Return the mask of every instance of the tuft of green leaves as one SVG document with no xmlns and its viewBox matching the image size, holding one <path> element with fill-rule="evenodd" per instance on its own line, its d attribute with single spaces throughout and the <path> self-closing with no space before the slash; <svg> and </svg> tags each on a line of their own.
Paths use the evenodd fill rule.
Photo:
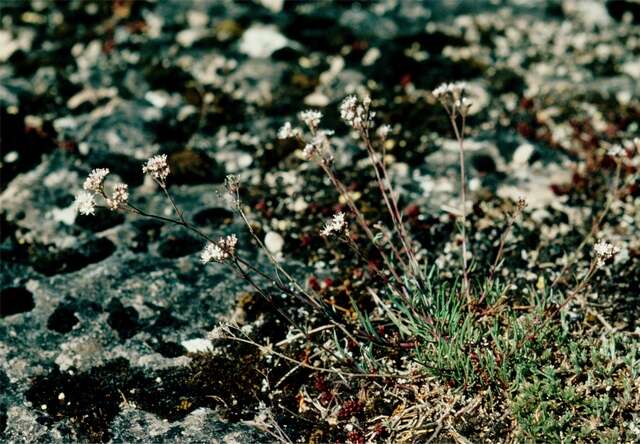
<svg viewBox="0 0 640 444">
<path fill-rule="evenodd" d="M 460 298 L 460 283 L 438 282 L 435 270 L 430 271 L 425 286 L 406 285 L 414 290 L 409 299 L 390 293 L 388 297 L 392 304 L 384 309 L 403 337 L 418 344 L 414 358 L 422 364 L 427 375 L 438 377 L 444 385 L 454 386 L 466 394 L 486 393 L 486 401 L 491 409 L 506 410 L 515 425 L 514 436 L 525 441 L 562 442 L 571 439 L 605 442 L 633 439 L 633 432 L 623 427 L 629 411 L 640 408 L 640 344 L 634 338 L 613 332 L 603 336 L 597 336 L 564 318 L 550 320 L 544 315 L 549 312 L 552 295 L 547 291 L 532 291 L 525 303 L 515 297 L 507 297 L 507 287 L 495 282 L 486 294 L 486 304 L 481 307 L 469 305 Z"/>
</svg>

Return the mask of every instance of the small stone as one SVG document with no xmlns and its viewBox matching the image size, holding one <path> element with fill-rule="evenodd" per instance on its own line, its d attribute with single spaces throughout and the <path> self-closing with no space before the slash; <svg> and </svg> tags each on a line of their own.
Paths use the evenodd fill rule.
<svg viewBox="0 0 640 444">
<path fill-rule="evenodd" d="M 212 343 L 207 339 L 199 338 L 195 338 L 197 339 L 193 339 L 182 341 L 181 344 L 189 353 L 205 352 L 213 349 Z"/>
<path fill-rule="evenodd" d="M 244 33 L 240 42 L 240 52 L 255 58 L 267 58 L 276 51 L 286 46 L 288 39 L 278 32 L 276 26 L 266 25 L 254 25 Z"/>
<path fill-rule="evenodd" d="M 514 166 L 522 166 L 526 164 L 533 153 L 534 149 L 533 145 L 526 143 L 528 144 L 523 144 L 518 147 L 515 151 L 513 155 L 513 162 L 512 160 Z"/>
<path fill-rule="evenodd" d="M 282 236 L 275 232 L 271 231 L 266 234 L 264 241 L 266 247 L 270 253 L 274 254 L 279 253 L 282 251 L 284 244 L 284 240 Z"/>
</svg>

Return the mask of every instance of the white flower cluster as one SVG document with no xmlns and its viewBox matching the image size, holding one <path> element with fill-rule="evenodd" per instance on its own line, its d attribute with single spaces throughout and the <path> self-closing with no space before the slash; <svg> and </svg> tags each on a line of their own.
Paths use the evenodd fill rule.
<svg viewBox="0 0 640 444">
<path fill-rule="evenodd" d="M 83 215 L 95 215 L 95 210 L 96 202 L 93 194 L 87 191 L 82 191 L 76 195 L 74 203 L 74 207 L 75 211 Z"/>
<path fill-rule="evenodd" d="M 223 339 L 229 336 L 230 335 L 229 326 L 228 324 L 224 323 L 218 325 L 211 330 L 208 335 L 208 339 L 212 341 Z"/>
<path fill-rule="evenodd" d="M 339 212 L 334 215 L 330 221 L 326 223 L 324 227 L 321 231 L 321 236 L 328 236 L 334 233 L 339 233 L 345 230 L 347 226 L 345 219 L 345 215 L 343 212 Z"/>
<path fill-rule="evenodd" d="M 472 101 L 465 96 L 466 84 L 465 82 L 454 82 L 450 83 L 443 83 L 431 92 L 446 108 L 452 108 L 453 111 L 459 111 L 463 114 L 466 114 L 472 105 Z"/>
<path fill-rule="evenodd" d="M 640 153 L 640 137 L 635 137 L 634 139 L 625 141 L 621 144 L 614 144 L 609 146 L 606 151 L 607 155 L 614 157 L 618 157 L 625 156 L 629 152 L 633 153 L 634 150 Z"/>
<path fill-rule="evenodd" d="M 279 130 L 277 136 L 281 140 L 285 139 L 294 138 L 300 136 L 301 132 L 299 128 L 294 128 L 288 120 Z"/>
<path fill-rule="evenodd" d="M 622 156 L 627 153 L 626 152 L 624 148 L 621 145 L 617 144 L 612 144 L 607 150 L 607 154 L 612 157 L 618 157 Z"/>
<path fill-rule="evenodd" d="M 371 97 L 366 96 L 360 101 L 354 94 L 345 98 L 342 102 L 339 109 L 342 120 L 354 129 L 359 131 L 368 129 L 370 126 L 375 115 L 375 112 L 370 112 Z"/>
<path fill-rule="evenodd" d="M 327 162 L 331 162 L 333 159 L 330 148 L 329 136 L 333 135 L 333 131 L 327 130 L 318 130 L 312 138 L 310 142 L 306 144 L 303 150 L 303 155 L 305 159 L 309 160 L 317 155 Z"/>
<path fill-rule="evenodd" d="M 83 215 L 95 215 L 96 202 L 95 197 L 100 194 L 106 201 L 107 207 L 114 211 L 126 207 L 129 198 L 128 187 L 125 183 L 119 183 L 114 186 L 114 190 L 112 196 L 108 197 L 104 190 L 104 182 L 107 176 L 111 172 L 106 168 L 99 168 L 91 171 L 83 185 L 84 191 L 77 194 L 74 203 L 74 207 L 77 212 Z"/>
<path fill-rule="evenodd" d="M 216 262 L 223 263 L 235 254 L 235 250 L 237 242 L 237 238 L 235 234 L 232 234 L 225 237 L 222 237 L 215 242 L 209 242 L 205 247 L 201 253 L 201 262 L 204 264 L 211 262 Z"/>
<path fill-rule="evenodd" d="M 381 125 L 377 130 L 376 133 L 381 140 L 386 140 L 391 130 L 391 129 L 390 125 L 384 124 L 385 125 Z"/>
<path fill-rule="evenodd" d="M 614 257 L 620 250 L 612 244 L 603 240 L 599 240 L 593 247 L 594 258 L 596 262 L 596 267 L 602 267 L 606 261 Z"/>
<path fill-rule="evenodd" d="M 114 186 L 114 190 L 111 198 L 107 198 L 107 206 L 113 211 L 120 209 L 125 207 L 128 201 L 129 196 L 128 189 L 128 185 L 123 183 L 119 183 Z"/>
<path fill-rule="evenodd" d="M 321 119 L 323 116 L 321 112 L 314 110 L 306 110 L 299 113 L 299 117 L 301 121 L 305 123 L 312 132 L 314 132 L 318 129 Z"/>
<path fill-rule="evenodd" d="M 110 172 L 108 168 L 99 168 L 91 171 L 91 172 L 85 181 L 83 185 L 84 190 L 89 191 L 87 192 L 97 193 L 101 191 L 103 186 L 103 183 L 106 177 Z"/>
<path fill-rule="evenodd" d="M 170 170 L 167 161 L 167 157 L 166 153 L 161 155 L 156 155 L 149 159 L 142 169 L 144 174 L 149 174 L 158 182 L 163 185 L 170 172 Z"/>
<path fill-rule="evenodd" d="M 628 140 L 624 142 L 624 144 L 627 150 L 633 151 L 635 149 L 640 155 L 640 137 L 636 137 L 631 140 Z"/>
</svg>

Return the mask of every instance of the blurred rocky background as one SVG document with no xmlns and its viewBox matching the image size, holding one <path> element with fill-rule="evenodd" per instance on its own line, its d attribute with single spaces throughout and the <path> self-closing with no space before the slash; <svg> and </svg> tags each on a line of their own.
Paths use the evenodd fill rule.
<svg viewBox="0 0 640 444">
<path fill-rule="evenodd" d="M 61 2 L 4 0 L 0 5 L 0 206 L 0 441 L 66 442 L 72 440 L 252 442 L 271 439 L 241 422 L 254 416 L 256 401 L 244 378 L 256 378 L 223 353 L 212 361 L 201 354 L 212 347 L 205 334 L 233 310 L 246 287 L 223 268 L 199 264 L 200 241 L 176 227 L 102 210 L 96 217 L 76 216 L 71 203 L 91 168 L 106 167 L 130 186 L 132 202 L 158 214 L 170 214 L 171 208 L 141 172 L 142 163 L 154 153 L 168 154 L 171 169 L 170 190 L 189 219 L 213 235 L 244 231 L 216 191 L 227 173 L 239 174 L 246 185 L 248 203 L 262 217 L 262 232 L 275 232 L 273 250 L 313 268 L 304 247 L 333 205 L 319 174 L 301 159 L 299 146 L 276 138 L 277 129 L 304 107 L 323 111 L 322 126 L 336 131 L 337 166 L 357 184 L 366 165 L 365 157 L 338 118 L 337 106 L 345 95 L 370 90 L 380 121 L 393 126 L 388 145 L 393 174 L 427 241 L 445 243 L 453 228 L 446 209 L 456 206 L 457 151 L 446 118 L 429 91 L 444 81 L 467 80 L 473 103 L 468 145 L 471 189 L 478 221 L 488 218 L 483 202 L 526 196 L 535 220 L 551 225 L 555 235 L 569 233 L 567 243 L 556 248 L 571 248 L 570 225 L 583 220 L 598 205 L 590 201 L 589 168 L 582 168 L 606 141 L 615 142 L 640 132 L 640 2 L 581 0 L 314 2 L 253 1 L 67 1 Z M 637 304 L 630 290 L 638 287 L 637 240 L 620 257 L 636 257 L 620 293 L 622 304 Z M 620 240 L 630 239 L 639 222 L 633 201 L 616 232 Z M 244 232 L 243 253 L 263 262 Z"/>
</svg>

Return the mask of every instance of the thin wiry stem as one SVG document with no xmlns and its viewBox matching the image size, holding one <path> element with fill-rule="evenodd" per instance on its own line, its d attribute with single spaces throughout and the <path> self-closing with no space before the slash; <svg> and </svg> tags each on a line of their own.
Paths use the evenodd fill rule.
<svg viewBox="0 0 640 444">
<path fill-rule="evenodd" d="M 278 307 L 272 297 L 268 295 L 263 289 L 259 287 L 240 265 L 240 263 L 246 264 L 246 262 L 242 261 L 236 256 L 232 263 L 234 267 L 233 268 L 238 272 L 240 276 L 256 289 L 260 295 L 272 305 L 280 315 L 292 326 L 303 334 L 305 338 L 311 342 L 311 335 L 300 325 L 288 315 L 288 314 Z M 318 344 L 322 349 L 338 360 L 345 360 L 334 353 L 334 351 L 330 350 L 323 344 Z"/>
<path fill-rule="evenodd" d="M 183 212 L 179 210 L 174 200 L 168 191 L 168 190 L 165 184 L 158 182 L 161 187 L 163 191 L 163 192 L 170 202 L 175 212 L 183 223 L 183 224 L 187 224 L 183 216 Z"/>
<path fill-rule="evenodd" d="M 414 260 L 410 246 L 407 241 L 405 232 L 397 206 L 394 201 L 393 205 L 387 193 L 387 185 L 378 168 L 379 164 L 382 170 L 384 167 L 384 159 L 377 161 L 375 152 L 367 134 L 364 131 L 360 134 L 364 142 L 376 176 L 376 180 L 379 186 L 383 200 L 391 217 L 394 226 L 402 244 L 405 252 L 413 268 Z M 400 255 L 398 257 L 404 269 L 408 268 Z M 389 182 L 388 186 L 389 192 L 393 198 L 393 193 Z M 415 270 L 409 270 L 415 273 Z"/>
<path fill-rule="evenodd" d="M 462 243 L 463 292 L 468 302 L 470 299 L 470 291 L 468 274 L 467 253 L 466 218 L 466 178 L 464 152 L 464 134 L 466 119 L 465 113 L 461 113 L 461 129 L 458 128 L 455 112 L 450 112 L 449 117 L 458 143 L 459 153 L 460 175 L 460 191 L 461 213 L 462 222 L 461 227 Z"/>
<path fill-rule="evenodd" d="M 305 368 L 321 372 L 338 374 L 343 376 L 352 377 L 384 378 L 405 378 L 409 377 L 408 375 L 394 374 L 370 373 L 361 373 L 347 372 L 337 369 L 320 367 L 304 363 L 271 349 L 268 353 Z M 265 347 L 250 339 L 246 339 L 235 336 L 228 337 L 228 339 L 244 343 L 262 349 Z"/>
<path fill-rule="evenodd" d="M 619 190 L 619 184 L 622 164 L 619 160 L 617 163 L 615 175 L 613 179 L 613 186 L 611 187 L 611 191 L 607 196 L 607 200 L 604 208 L 596 217 L 593 222 L 590 230 L 568 260 L 550 286 L 555 287 L 560 281 L 566 272 L 575 262 L 579 253 L 581 252 L 585 245 L 593 239 L 598 232 L 604 219 L 610 210 L 612 203 L 617 197 Z"/>
<path fill-rule="evenodd" d="M 320 161 L 319 163 L 331 181 L 334 186 L 343 197 L 356 217 L 356 220 L 374 246 L 378 249 L 383 260 L 388 269 L 399 284 L 403 286 L 403 282 L 388 258 L 384 251 L 380 248 L 375 239 L 375 236 L 369 227 L 364 217 L 355 204 L 353 200 L 344 186 L 327 165 Z M 391 246 L 395 253 L 399 254 L 395 248 L 395 246 Z"/>
<path fill-rule="evenodd" d="M 504 249 L 507 237 L 508 237 L 512 230 L 516 219 L 522 210 L 520 206 L 515 212 L 508 215 L 508 219 L 507 226 L 500 238 L 498 250 L 494 261 L 490 269 L 489 276 L 486 284 L 483 289 L 481 296 L 477 302 L 477 304 L 481 304 L 484 300 L 488 292 L 492 289 L 496 273 L 500 265 L 500 263 L 504 254 Z"/>
<path fill-rule="evenodd" d="M 375 151 L 369 135 L 369 130 L 368 128 L 362 132 L 361 137 L 362 137 L 374 167 L 377 179 L 380 184 L 383 195 L 388 191 L 389 199 L 385 198 L 389 212 L 396 228 L 399 232 L 400 237 L 407 254 L 413 266 L 419 270 L 412 247 L 411 240 L 402 222 L 402 216 L 399 210 L 397 199 L 393 189 L 389 175 L 386 168 L 384 144 L 383 143 L 382 155 L 380 159 L 376 162 Z M 380 166 L 380 173 L 375 167 L 376 163 Z M 387 204 L 390 199 L 391 205 Z"/>
</svg>

